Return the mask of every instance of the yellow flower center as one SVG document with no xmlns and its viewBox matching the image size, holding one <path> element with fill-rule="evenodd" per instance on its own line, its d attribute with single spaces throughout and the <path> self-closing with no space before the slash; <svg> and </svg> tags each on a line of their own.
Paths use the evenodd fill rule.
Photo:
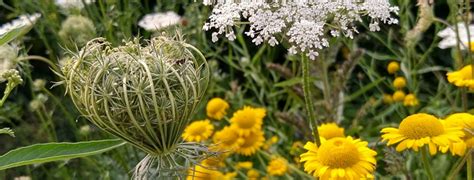
<svg viewBox="0 0 474 180">
<path fill-rule="evenodd" d="M 238 118 L 236 118 L 236 122 L 240 128 L 245 129 L 251 128 L 255 125 L 256 121 L 255 118 L 256 118 L 253 113 L 244 113 Z"/>
<path fill-rule="evenodd" d="M 358 150 L 356 146 L 351 142 L 345 138 L 337 137 L 329 140 L 322 144 L 318 150 L 317 156 L 322 164 L 330 167 L 331 168 L 345 168 L 350 167 L 356 164 L 360 160 Z"/>
<path fill-rule="evenodd" d="M 418 139 L 428 137 L 432 137 L 437 136 L 443 133 L 444 132 L 444 128 L 440 121 L 435 117 L 431 115 L 422 113 L 417 114 L 411 115 L 405 118 L 400 124 L 399 129 L 400 133 L 409 138 L 410 139 Z"/>
<path fill-rule="evenodd" d="M 245 140 L 243 144 L 242 143 L 241 148 L 248 148 L 254 146 L 258 141 L 259 140 L 259 136 L 256 134 L 252 134 L 254 135 L 251 135 L 247 137 L 244 138 Z"/>
<path fill-rule="evenodd" d="M 234 131 L 227 131 L 229 132 L 226 135 L 222 135 L 220 139 L 220 143 L 222 143 L 228 146 L 232 146 L 239 138 L 238 134 Z"/>
<path fill-rule="evenodd" d="M 190 126 L 189 129 L 188 133 L 191 135 L 196 136 L 196 135 L 200 135 L 207 130 L 205 125 L 197 125 L 193 126 Z"/>
</svg>

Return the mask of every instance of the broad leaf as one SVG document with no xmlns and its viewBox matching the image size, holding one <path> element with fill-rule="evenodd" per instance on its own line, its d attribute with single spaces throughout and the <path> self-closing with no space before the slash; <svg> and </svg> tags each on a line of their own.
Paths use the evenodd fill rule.
<svg viewBox="0 0 474 180">
<path fill-rule="evenodd" d="M 122 140 L 114 139 L 109 140 L 87 141 L 82 142 L 70 143 L 65 142 L 59 143 L 53 143 L 37 144 L 12 150 L 1 156 L 0 157 L 0 170 L 26 165 L 56 161 L 82 157 L 93 155 L 105 152 L 126 144 Z"/>
</svg>

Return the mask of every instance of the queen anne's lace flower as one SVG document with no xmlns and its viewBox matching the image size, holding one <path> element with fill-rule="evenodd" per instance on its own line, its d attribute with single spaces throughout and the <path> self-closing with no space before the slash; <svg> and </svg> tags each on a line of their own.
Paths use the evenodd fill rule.
<svg viewBox="0 0 474 180">
<path fill-rule="evenodd" d="M 161 13 L 146 14 L 139 22 L 138 25 L 143 28 L 147 31 L 156 31 L 169 26 L 175 25 L 180 23 L 181 19 L 179 15 L 172 11 L 167 11 L 169 12 Z"/>
<path fill-rule="evenodd" d="M 218 0 L 214 4 L 214 8 L 209 18 L 209 22 L 205 23 L 203 30 L 215 30 L 212 34 L 212 41 L 217 41 L 219 35 L 224 35 L 230 40 L 234 40 L 235 36 L 232 27 L 237 24 L 236 22 L 242 19 L 247 19 L 250 25 L 249 29 L 245 34 L 253 39 L 252 42 L 258 45 L 265 42 L 272 46 L 279 44 L 279 39 L 288 39 L 292 46 L 288 49 L 290 53 L 295 54 L 299 52 L 306 53 L 307 56 L 313 59 L 318 55 L 318 50 L 329 46 L 328 39 L 328 34 L 334 37 L 342 35 L 346 37 L 353 38 L 354 33 L 358 32 L 353 22 L 362 22 L 362 16 L 367 16 L 370 20 L 369 28 L 372 32 L 380 30 L 379 23 L 392 24 L 397 24 L 398 20 L 392 17 L 391 13 L 398 14 L 398 7 L 391 6 L 388 0 L 321 0 L 315 1 L 311 0 L 285 1 L 276 1 L 272 3 L 268 3 L 263 0 L 242 0 L 238 2 Z M 204 0 L 203 5 L 213 5 L 211 0 Z M 277 35 L 288 36 L 283 38 Z"/>
<path fill-rule="evenodd" d="M 37 13 L 33 14 L 30 14 L 32 15 L 27 14 L 19 16 L 18 18 L 8 23 L 4 24 L 1 26 L 0 27 L 0 37 L 14 29 L 17 29 L 22 28 L 26 26 L 32 26 L 41 16 L 41 14 Z"/>
</svg>

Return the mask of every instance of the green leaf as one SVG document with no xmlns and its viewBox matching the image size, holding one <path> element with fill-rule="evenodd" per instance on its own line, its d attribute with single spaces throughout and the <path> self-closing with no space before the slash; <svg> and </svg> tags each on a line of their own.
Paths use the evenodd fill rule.
<svg viewBox="0 0 474 180">
<path fill-rule="evenodd" d="M 304 80 L 300 77 L 294 77 L 296 78 L 292 78 L 278 83 L 274 84 L 274 87 L 282 87 L 293 86 L 297 84 L 301 84 L 303 81 Z"/>
<path fill-rule="evenodd" d="M 396 56 L 385 54 L 375 52 L 367 51 L 366 50 L 366 54 L 373 58 L 377 60 L 394 60 L 399 59 Z"/>
<path fill-rule="evenodd" d="M 361 95 L 362 95 L 366 92 L 374 88 L 386 78 L 382 77 L 363 87 L 349 96 L 344 99 L 345 102 L 349 102 L 355 99 Z"/>
<path fill-rule="evenodd" d="M 87 141 L 72 143 L 65 142 L 59 143 L 54 143 L 36 144 L 31 146 L 23 147 L 10 151 L 0 157 L 0 170 L 26 165 L 56 161 L 82 157 L 98 154 L 108 151 L 121 146 L 125 144 L 125 142 L 121 140 L 115 139 L 108 140 Z"/>
</svg>

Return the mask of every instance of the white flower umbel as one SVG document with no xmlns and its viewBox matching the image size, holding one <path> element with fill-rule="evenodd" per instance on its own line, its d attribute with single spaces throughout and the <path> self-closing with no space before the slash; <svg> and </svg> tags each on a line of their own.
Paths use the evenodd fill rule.
<svg viewBox="0 0 474 180">
<path fill-rule="evenodd" d="M 41 16 L 41 14 L 37 13 L 31 15 L 27 14 L 19 16 L 18 18 L 8 23 L 4 24 L 0 27 L 0 37 L 9 32 L 15 29 L 18 29 L 23 28 L 28 26 L 32 26 Z"/>
<path fill-rule="evenodd" d="M 62 9 L 80 9 L 84 8 L 84 5 L 90 4 L 95 2 L 95 0 L 55 0 L 55 4 Z"/>
<path fill-rule="evenodd" d="M 451 48 L 456 46 L 459 41 L 460 45 L 460 48 L 463 49 L 467 49 L 467 48 L 469 41 L 474 41 L 474 24 L 470 24 L 467 28 L 464 23 L 462 22 L 461 22 L 454 26 L 453 26 L 448 27 L 440 31 L 439 31 L 437 35 L 443 39 L 439 42 L 438 47 L 442 49 Z M 458 42 L 457 39 L 456 32 L 456 28 L 455 26 L 457 26 L 459 33 L 459 40 Z M 468 36 L 468 29 L 470 33 L 470 36 Z"/>
<path fill-rule="evenodd" d="M 370 20 L 369 31 L 380 31 L 379 24 L 383 23 L 388 24 L 397 24 L 398 20 L 391 15 L 398 14 L 398 7 L 390 5 L 389 0 L 297 0 L 293 1 L 287 0 L 276 0 L 272 2 L 261 0 L 240 0 L 236 2 L 228 0 L 204 0 L 203 5 L 214 5 L 212 13 L 209 17 L 209 21 L 203 27 L 204 30 L 213 30 L 212 37 L 212 41 L 217 41 L 219 35 L 224 35 L 230 40 L 235 40 L 234 30 L 231 28 L 240 22 L 239 21 L 246 19 L 250 25 L 249 29 L 245 34 L 252 38 L 252 42 L 258 45 L 264 42 L 268 43 L 272 46 L 279 44 L 279 39 L 288 39 L 291 46 L 288 51 L 293 54 L 299 53 L 304 53 L 313 60 L 318 55 L 317 51 L 325 47 L 329 46 L 328 37 L 338 37 L 342 35 L 346 37 L 353 38 L 354 33 L 358 33 L 355 22 L 362 22 L 362 17 L 366 17 Z"/>
<path fill-rule="evenodd" d="M 181 16 L 172 11 L 167 11 L 169 12 L 161 13 L 154 13 L 145 15 L 138 23 L 138 25 L 147 31 L 157 31 L 163 28 L 174 25 L 179 24 L 181 20 Z"/>
</svg>

